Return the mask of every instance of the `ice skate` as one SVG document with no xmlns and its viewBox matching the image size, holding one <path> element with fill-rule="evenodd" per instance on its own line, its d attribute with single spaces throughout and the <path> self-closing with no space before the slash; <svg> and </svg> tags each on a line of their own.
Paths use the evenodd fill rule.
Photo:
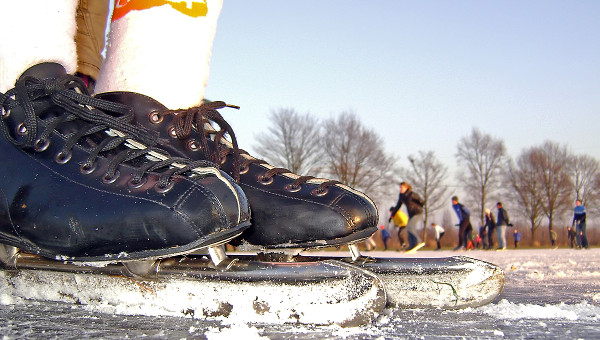
<svg viewBox="0 0 600 340">
<path fill-rule="evenodd" d="M 1 96 L 3 136 L 0 147 L 0 182 L 3 204 L 0 210 L 0 242 L 52 259 L 75 261 L 107 261 L 144 259 L 177 255 L 225 242 L 239 235 L 249 225 L 249 208 L 244 195 L 231 178 L 208 162 L 196 161 L 173 156 L 156 147 L 156 135 L 130 123 L 132 117 L 128 107 L 92 98 L 78 78 L 66 74 L 62 66 L 52 63 L 43 63 L 28 69 L 17 81 L 14 89 Z"/>
<path fill-rule="evenodd" d="M 363 241 L 376 231 L 378 217 L 375 205 L 367 196 L 336 181 L 296 175 L 285 169 L 274 167 L 249 155 L 238 147 L 233 131 L 217 110 L 229 106 L 222 102 L 212 102 L 184 110 L 170 110 L 152 98 L 132 92 L 114 92 L 96 95 L 96 97 L 134 107 L 137 123 L 160 134 L 160 145 L 171 153 L 197 160 L 208 160 L 221 164 L 221 168 L 236 179 L 246 194 L 252 210 L 252 225 L 237 242 L 268 251 L 275 249 L 301 249 L 353 244 Z"/>
<path fill-rule="evenodd" d="M 1 99 L 3 137 L 0 142 L 1 169 L 0 185 L 4 204 L 0 211 L 0 274 L 7 287 L 29 286 L 25 298 L 84 303 L 91 290 L 98 291 L 95 300 L 118 307 L 122 297 L 114 293 L 114 287 L 124 287 L 148 308 L 159 305 L 204 318 L 240 317 L 247 321 L 334 324 L 352 326 L 368 322 L 381 312 L 386 302 L 385 289 L 380 279 L 369 271 L 335 260 L 294 263 L 276 263 L 254 259 L 228 258 L 223 244 L 239 236 L 249 224 L 250 210 L 244 193 L 232 178 L 209 161 L 177 157 L 157 146 L 158 135 L 131 123 L 132 113 L 129 107 L 89 96 L 80 80 L 65 73 L 61 65 L 48 63 L 30 68 Z M 173 302 L 175 297 L 188 297 L 179 305 Z"/>
<path fill-rule="evenodd" d="M 388 301 L 393 305 L 404 307 L 410 305 L 401 303 L 405 294 L 412 294 L 415 302 L 410 306 L 457 308 L 487 303 L 499 295 L 503 286 L 504 275 L 500 269 L 492 265 L 465 258 L 443 258 L 434 263 L 415 259 L 377 259 L 363 256 L 357 244 L 376 231 L 377 212 L 373 203 L 365 196 L 334 181 L 327 181 L 292 175 L 284 169 L 274 168 L 238 149 L 233 131 L 216 110 L 228 106 L 223 102 L 207 103 L 200 107 L 187 110 L 170 111 L 153 99 L 139 94 L 127 92 L 115 92 L 97 95 L 98 98 L 134 106 L 138 123 L 147 128 L 157 130 L 161 135 L 161 147 L 167 148 L 170 152 L 195 159 L 208 159 L 221 164 L 223 169 L 237 178 L 247 196 L 252 209 L 252 226 L 242 236 L 242 241 L 258 247 L 258 256 L 238 256 L 237 260 L 296 263 L 326 260 L 298 255 L 302 249 L 348 244 L 350 257 L 333 259 L 355 265 L 383 276 L 388 295 Z M 474 271 L 481 274 L 475 282 L 465 283 Z M 478 286 L 480 295 L 470 294 L 468 287 Z M 446 290 L 442 297 L 432 296 L 434 289 Z M 346 214 L 328 207 L 333 204 L 345 208 Z M 423 266 L 436 269 L 416 274 Z M 435 282 L 435 289 L 420 282 Z M 229 135 L 231 140 L 224 140 L 225 133 Z"/>
</svg>

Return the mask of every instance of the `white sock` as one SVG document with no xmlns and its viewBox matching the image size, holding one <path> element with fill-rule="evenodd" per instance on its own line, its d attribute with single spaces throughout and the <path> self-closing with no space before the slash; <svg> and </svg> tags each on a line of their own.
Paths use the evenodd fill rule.
<svg viewBox="0 0 600 340">
<path fill-rule="evenodd" d="M 75 73 L 77 66 L 77 57 L 74 38 L 76 31 L 76 16 L 77 0 L 12 0 L 10 1 L 0 1 L 0 12 L 3 16 L 0 20 L 0 31 L 3 35 L 0 39 L 0 92 L 5 92 L 14 87 L 15 82 L 22 73 L 30 67 L 43 62 L 56 62 L 64 66 L 69 73 Z"/>
<path fill-rule="evenodd" d="M 202 101 L 209 72 L 209 62 L 218 18 L 222 5 L 222 0 L 193 1 L 193 5 L 208 9 L 205 15 L 194 17 L 188 15 L 169 4 L 138 10 L 132 10 L 116 20 L 114 14 L 110 29 L 106 57 L 95 88 L 97 93 L 112 91 L 132 91 L 150 96 L 172 109 L 183 108 L 199 105 Z M 129 3 L 142 3 L 142 0 L 130 0 Z M 185 1 L 189 7 L 192 1 Z"/>
</svg>

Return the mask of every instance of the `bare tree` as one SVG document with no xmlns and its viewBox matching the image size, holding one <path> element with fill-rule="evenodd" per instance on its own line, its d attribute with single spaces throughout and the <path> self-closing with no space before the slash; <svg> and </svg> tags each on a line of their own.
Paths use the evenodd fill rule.
<svg viewBox="0 0 600 340">
<path fill-rule="evenodd" d="M 320 139 L 320 127 L 319 120 L 309 113 L 302 115 L 290 108 L 282 108 L 270 112 L 270 121 L 274 124 L 268 128 L 267 132 L 262 132 L 256 135 L 257 145 L 255 148 L 257 155 L 275 166 L 285 167 L 295 174 L 305 175 L 311 172 L 318 172 L 318 167 L 323 154 Z"/>
<path fill-rule="evenodd" d="M 465 168 L 466 171 L 459 172 L 458 176 L 458 180 L 464 185 L 466 192 L 474 196 L 474 200 L 479 211 L 480 223 L 484 225 L 484 215 L 485 207 L 488 196 L 499 188 L 502 178 L 502 173 L 505 162 L 506 149 L 502 140 L 494 138 L 487 134 L 484 134 L 474 127 L 470 135 L 462 138 L 458 145 L 458 151 L 456 156 L 459 168 Z"/>
<path fill-rule="evenodd" d="M 393 180 L 394 169 L 396 160 L 384 151 L 382 139 L 373 130 L 364 127 L 354 112 L 344 112 L 334 118 L 325 120 L 322 139 L 325 156 L 325 163 L 324 169 L 326 177 L 339 180 L 345 184 L 364 192 L 376 200 L 387 190 L 386 186 Z"/>
<path fill-rule="evenodd" d="M 419 151 L 418 156 L 410 155 L 408 158 L 411 164 L 411 168 L 403 168 L 401 171 L 401 176 L 412 185 L 415 191 L 421 195 L 424 201 L 424 221 L 423 240 L 426 241 L 428 221 L 432 213 L 443 207 L 447 192 L 447 188 L 444 184 L 447 174 L 447 169 L 436 157 L 434 151 Z"/>
<path fill-rule="evenodd" d="M 550 141 L 546 141 L 542 146 L 534 147 L 533 152 L 537 153 L 536 160 L 536 168 L 541 184 L 541 198 L 542 208 L 544 213 L 548 219 L 548 226 L 550 232 L 553 228 L 553 221 L 555 216 L 565 211 L 570 205 L 573 185 L 570 178 L 568 166 L 570 162 L 570 157 L 566 147 L 562 146 Z"/>
<path fill-rule="evenodd" d="M 577 199 L 580 199 L 585 206 L 597 207 L 600 200 L 600 189 L 598 185 L 600 182 L 600 163 L 593 157 L 586 155 L 578 155 L 573 157 L 570 171 L 575 193 Z"/>
<path fill-rule="evenodd" d="M 517 202 L 517 211 L 528 220 L 530 225 L 532 246 L 535 239 L 535 233 L 539 226 L 543 215 L 541 191 L 542 184 L 538 174 L 538 166 L 541 155 L 539 151 L 534 149 L 527 149 L 522 152 L 518 158 L 515 165 L 511 160 L 506 174 L 507 180 L 512 190 L 508 191 L 510 196 Z"/>
</svg>

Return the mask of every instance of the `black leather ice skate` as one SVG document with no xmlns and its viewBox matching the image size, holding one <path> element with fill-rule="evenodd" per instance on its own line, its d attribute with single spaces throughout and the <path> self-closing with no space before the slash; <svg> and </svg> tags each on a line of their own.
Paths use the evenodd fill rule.
<svg viewBox="0 0 600 340">
<path fill-rule="evenodd" d="M 250 216 L 248 202 L 238 185 L 225 173 L 207 161 L 193 161 L 187 158 L 173 156 L 163 149 L 156 148 L 158 134 L 130 124 L 134 116 L 127 106 L 92 98 L 78 78 L 65 74 L 64 68 L 58 64 L 44 63 L 33 67 L 26 71 L 16 83 L 15 88 L 0 96 L 2 136 L 0 140 L 0 243 L 53 259 L 76 261 L 121 261 L 167 257 L 226 242 L 239 235 L 249 224 Z"/>
<path fill-rule="evenodd" d="M 267 248 L 306 248 L 353 243 L 368 237 L 377 230 L 377 211 L 373 202 L 363 194 L 337 182 L 292 174 L 288 170 L 271 166 L 239 149 L 232 129 L 216 110 L 228 106 L 222 102 L 213 102 L 185 110 L 169 110 L 154 99 L 139 94 L 127 92 L 115 92 L 97 95 L 97 98 L 125 104 L 134 108 L 137 122 L 146 128 L 160 132 L 159 145 L 172 153 L 198 160 L 208 160 L 221 164 L 221 168 L 238 180 L 248 199 L 252 210 L 252 225 L 242 236 L 241 241 Z M 229 135 L 230 140 L 225 140 L 225 134 Z"/>
</svg>

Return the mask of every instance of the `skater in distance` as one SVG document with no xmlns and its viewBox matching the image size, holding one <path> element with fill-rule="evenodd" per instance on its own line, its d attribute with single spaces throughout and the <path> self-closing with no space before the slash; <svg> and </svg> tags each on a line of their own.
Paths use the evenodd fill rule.
<svg viewBox="0 0 600 340">
<path fill-rule="evenodd" d="M 503 207 L 502 202 L 497 202 L 497 217 L 496 226 L 499 246 L 498 247 L 499 250 L 506 250 L 507 246 L 506 235 L 506 227 L 510 226 L 509 217 L 507 211 Z"/>
<path fill-rule="evenodd" d="M 453 208 L 458 218 L 459 224 L 459 239 L 458 246 L 453 250 L 466 250 L 467 246 L 467 242 L 471 239 L 472 226 L 470 220 L 470 213 L 464 205 L 460 203 L 457 196 L 453 196 L 451 199 Z"/>
<path fill-rule="evenodd" d="M 581 249 L 582 248 L 589 249 L 589 247 L 586 230 L 586 210 L 580 199 L 576 199 L 576 205 L 574 209 L 574 214 L 573 221 L 571 227 L 575 229 L 576 232 L 577 248 Z"/>
<path fill-rule="evenodd" d="M 392 218 L 401 207 L 402 207 L 403 203 L 406 207 L 409 219 L 406 227 L 408 242 L 409 244 L 407 252 L 415 252 L 425 245 L 418 233 L 418 226 L 424 222 L 423 208 L 424 202 L 420 196 L 413 192 L 411 185 L 405 182 L 401 182 L 399 185 L 400 189 L 399 197 L 396 205 L 391 210 L 391 214 L 388 221 L 392 221 Z"/>
</svg>

